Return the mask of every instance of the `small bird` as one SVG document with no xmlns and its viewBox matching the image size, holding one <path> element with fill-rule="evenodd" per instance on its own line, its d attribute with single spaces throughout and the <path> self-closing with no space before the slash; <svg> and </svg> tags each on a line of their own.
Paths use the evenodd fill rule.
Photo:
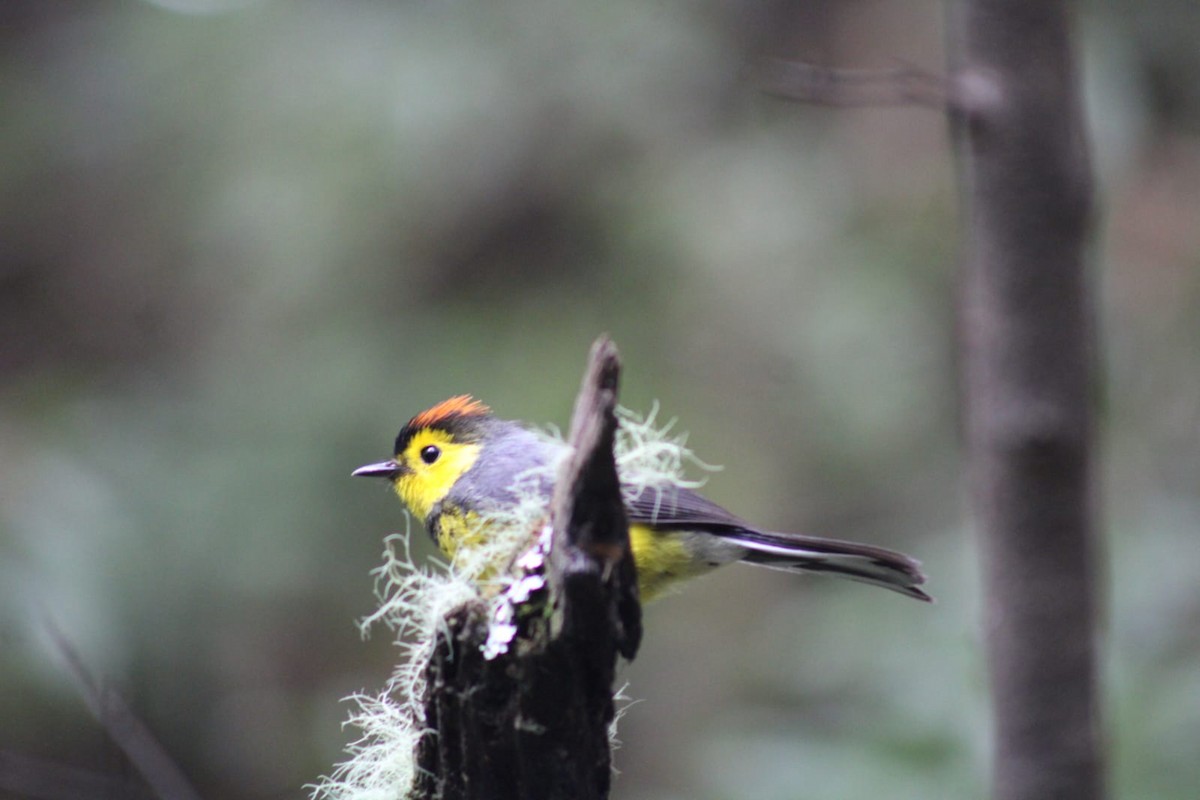
<svg viewBox="0 0 1200 800">
<path fill-rule="evenodd" d="M 478 543 L 487 533 L 480 517 L 518 501 L 513 482 L 516 475 L 554 463 L 567 445 L 540 435 L 517 422 L 498 419 L 487 406 L 465 394 L 442 402 L 413 417 L 396 436 L 393 458 L 356 469 L 352 475 L 386 478 L 407 508 L 424 526 L 437 545 L 453 559 L 461 549 Z M 677 583 L 736 561 L 789 571 L 827 574 L 878 586 L 924 601 L 932 600 L 920 587 L 925 580 L 917 561 L 901 553 L 875 546 L 800 534 L 761 530 L 688 488 L 672 485 L 641 493 L 627 504 L 630 539 L 642 601 L 653 599 Z M 547 480 L 543 488 L 548 499 L 550 488 Z"/>
</svg>

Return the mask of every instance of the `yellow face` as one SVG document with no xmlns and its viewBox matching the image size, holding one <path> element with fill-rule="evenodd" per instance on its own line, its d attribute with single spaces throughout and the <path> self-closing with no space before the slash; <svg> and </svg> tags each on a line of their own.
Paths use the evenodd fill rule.
<svg viewBox="0 0 1200 800">
<path fill-rule="evenodd" d="M 400 468 L 394 480 L 395 491 L 412 513 L 424 524 L 435 505 L 446 497 L 455 482 L 474 464 L 480 453 L 481 445 L 476 443 L 460 443 L 448 432 L 432 428 L 425 428 L 418 431 L 410 438 L 403 451 L 394 456 Z"/>
</svg>

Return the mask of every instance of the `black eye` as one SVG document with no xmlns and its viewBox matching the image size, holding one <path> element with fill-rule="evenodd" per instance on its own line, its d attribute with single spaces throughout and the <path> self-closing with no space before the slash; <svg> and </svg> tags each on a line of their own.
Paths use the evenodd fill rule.
<svg viewBox="0 0 1200 800">
<path fill-rule="evenodd" d="M 420 456 L 423 462 L 427 464 L 432 464 L 437 460 L 441 453 L 440 449 L 436 446 L 430 445 L 423 448 L 420 452 Z"/>
</svg>

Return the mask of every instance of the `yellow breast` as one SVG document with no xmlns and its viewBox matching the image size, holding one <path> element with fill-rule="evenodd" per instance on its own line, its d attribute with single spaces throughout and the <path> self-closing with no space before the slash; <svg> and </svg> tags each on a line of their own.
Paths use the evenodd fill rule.
<svg viewBox="0 0 1200 800">
<path fill-rule="evenodd" d="M 461 558 L 473 552 L 478 552 L 488 540 L 489 526 L 473 512 L 464 512 L 460 509 L 444 508 L 438 520 L 435 536 L 439 548 L 448 556 L 452 563 L 461 561 Z"/>
</svg>

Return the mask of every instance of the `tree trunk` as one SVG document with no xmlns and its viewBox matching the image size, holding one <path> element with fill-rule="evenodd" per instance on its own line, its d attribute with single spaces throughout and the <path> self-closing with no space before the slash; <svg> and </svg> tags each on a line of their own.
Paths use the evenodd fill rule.
<svg viewBox="0 0 1200 800">
<path fill-rule="evenodd" d="M 965 346 L 962 369 L 972 499 L 981 537 L 986 598 L 986 633 L 994 710 L 993 800 L 1098 800 L 1105 795 L 1097 685 L 1090 393 L 1091 389 L 1092 329 L 1084 254 L 1091 213 L 1091 179 L 1073 57 L 1067 4 L 1058 0 L 962 0 L 956 7 L 953 113 L 962 174 L 966 239 L 961 324 Z"/>
</svg>

